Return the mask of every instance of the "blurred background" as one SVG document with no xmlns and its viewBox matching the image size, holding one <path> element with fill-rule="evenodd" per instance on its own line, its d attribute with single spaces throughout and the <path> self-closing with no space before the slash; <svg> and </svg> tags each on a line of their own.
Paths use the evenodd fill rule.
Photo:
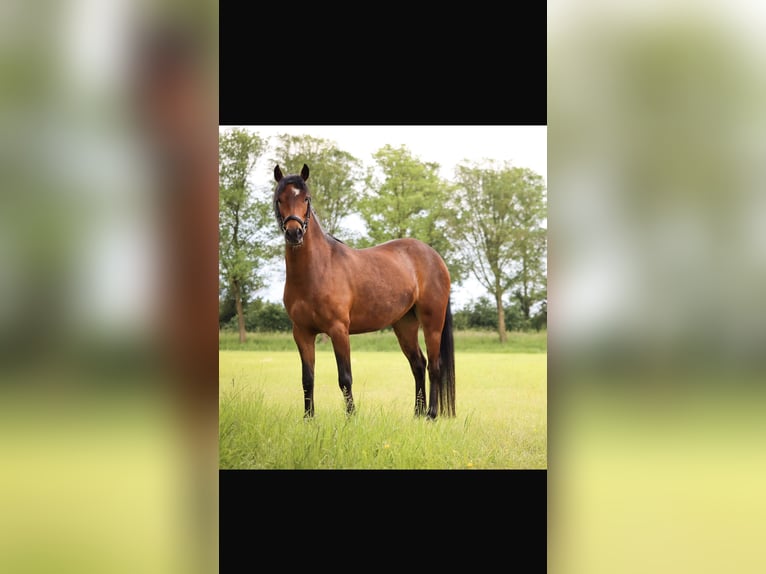
<svg viewBox="0 0 766 574">
<path fill-rule="evenodd" d="M 8 0 L 0 10 L 0 388 L 0 572 L 217 572 L 217 248 L 217 3 L 119 0 L 65 0 L 34 2 Z"/>
<path fill-rule="evenodd" d="M 35 2 L 7 0 L 0 19 L 0 415 L 0 572 L 209 572 L 217 570 L 217 175 L 218 6 L 212 3 L 63 0 Z M 622 2 L 548 1 L 549 392 L 548 563 L 550 572 L 764 572 L 766 563 L 760 540 L 766 518 L 765 388 L 766 199 L 763 186 L 766 116 L 764 8 L 755 1 Z"/>
<path fill-rule="evenodd" d="M 766 560 L 758 538 L 766 520 L 765 382 L 766 340 L 766 197 L 764 183 L 766 141 L 764 5 L 754 2 L 610 2 L 590 1 L 548 1 L 549 247 L 549 571 L 554 572 L 763 572 Z"/>
</svg>

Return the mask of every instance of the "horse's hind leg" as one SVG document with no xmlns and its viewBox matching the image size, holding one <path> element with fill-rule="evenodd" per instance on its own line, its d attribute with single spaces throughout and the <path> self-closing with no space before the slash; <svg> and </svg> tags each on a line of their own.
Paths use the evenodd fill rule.
<svg viewBox="0 0 766 574">
<path fill-rule="evenodd" d="M 439 410 L 439 401 L 441 382 L 441 376 L 440 351 L 442 331 L 444 324 L 444 317 L 439 318 L 438 314 L 425 312 L 420 314 L 419 318 L 423 327 L 428 362 L 427 366 L 430 384 L 429 408 L 427 414 L 430 419 L 435 419 Z"/>
<path fill-rule="evenodd" d="M 415 381 L 415 415 L 420 416 L 425 415 L 426 411 L 425 381 L 426 361 L 418 343 L 418 334 L 419 324 L 413 312 L 411 311 L 396 323 L 393 324 L 393 328 L 399 342 L 400 347 L 409 362 Z"/>
</svg>

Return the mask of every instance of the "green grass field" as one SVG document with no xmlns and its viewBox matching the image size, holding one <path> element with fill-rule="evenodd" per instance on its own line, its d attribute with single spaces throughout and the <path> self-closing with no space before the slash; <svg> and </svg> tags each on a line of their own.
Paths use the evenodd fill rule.
<svg viewBox="0 0 766 574">
<path fill-rule="evenodd" d="M 454 338 L 456 351 L 469 351 L 489 353 L 547 353 L 547 332 L 507 332 L 508 340 L 504 344 L 499 342 L 497 333 L 492 331 L 455 331 Z M 248 333 L 245 343 L 240 343 L 236 332 L 222 331 L 219 334 L 219 350 L 287 351 L 296 351 L 295 344 L 291 333 Z M 397 340 L 391 328 L 381 331 L 351 336 L 352 353 L 358 351 L 381 351 L 400 352 Z M 323 341 L 318 336 L 317 352 L 332 351 L 330 340 Z M 421 347 L 425 348 L 421 331 L 420 336 Z"/>
<path fill-rule="evenodd" d="M 352 341 L 353 391 L 358 412 L 349 418 L 345 414 L 334 361 L 329 344 L 318 345 L 315 387 L 316 418 L 304 421 L 300 361 L 290 337 L 288 350 L 226 350 L 228 342 L 223 339 L 219 353 L 219 467 L 225 469 L 547 469 L 547 354 L 538 334 L 529 336 L 516 347 L 505 345 L 505 352 L 459 350 L 470 337 L 456 337 L 456 418 L 431 421 L 414 417 L 414 382 L 406 360 L 400 351 L 364 350 L 358 347 L 382 345 L 382 336 L 395 340 L 392 333 L 365 335 L 370 341 Z M 247 345 L 267 347 L 275 344 L 274 338 L 253 335 Z M 492 342 L 483 337 L 472 344 L 482 347 Z"/>
</svg>

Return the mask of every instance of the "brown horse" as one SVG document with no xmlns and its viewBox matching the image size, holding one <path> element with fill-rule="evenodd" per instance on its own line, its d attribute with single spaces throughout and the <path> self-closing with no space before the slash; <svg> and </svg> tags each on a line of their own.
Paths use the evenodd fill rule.
<svg viewBox="0 0 766 574">
<path fill-rule="evenodd" d="M 440 255 L 425 243 L 412 239 L 398 239 L 365 249 L 353 249 L 324 232 L 311 205 L 311 193 L 306 183 L 310 170 L 305 163 L 300 174 L 284 176 L 278 164 L 275 168 L 274 212 L 285 239 L 286 281 L 283 302 L 293 325 L 293 334 L 301 359 L 305 417 L 313 417 L 315 408 L 313 397 L 316 335 L 323 332 L 330 337 L 336 358 L 339 385 L 349 414 L 354 412 L 349 335 L 375 331 L 391 325 L 415 377 L 415 414 L 435 419 L 438 415 L 455 416 L 455 376 L 449 272 Z M 422 326 L 427 353 L 427 363 L 418 341 L 418 330 Z M 426 410 L 425 383 L 426 364 L 430 382 L 429 404 Z"/>
</svg>

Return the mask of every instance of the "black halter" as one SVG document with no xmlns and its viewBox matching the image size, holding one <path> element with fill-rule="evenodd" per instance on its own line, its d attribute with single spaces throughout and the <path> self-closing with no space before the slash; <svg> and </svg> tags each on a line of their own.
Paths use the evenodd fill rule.
<svg viewBox="0 0 766 574">
<path fill-rule="evenodd" d="M 280 224 L 281 229 L 284 233 L 287 231 L 286 226 L 287 223 L 292 220 L 297 221 L 301 226 L 305 235 L 308 226 L 311 213 L 311 198 L 307 196 L 307 209 L 305 217 L 303 220 L 297 216 L 291 215 L 283 219 L 277 208 L 277 213 Z"/>
</svg>

